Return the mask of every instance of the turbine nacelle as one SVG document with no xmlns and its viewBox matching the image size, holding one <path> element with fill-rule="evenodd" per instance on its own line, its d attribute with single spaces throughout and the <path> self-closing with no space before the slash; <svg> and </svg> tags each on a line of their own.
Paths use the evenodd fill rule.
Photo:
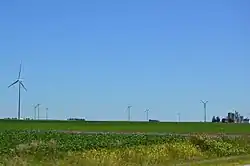
<svg viewBox="0 0 250 166">
<path fill-rule="evenodd" d="M 205 104 L 209 102 L 207 101 L 205 101 L 201 100 L 201 103 Z"/>
<path fill-rule="evenodd" d="M 22 81 L 18 80 L 16 80 L 16 81 L 9 85 L 8 88 L 12 87 L 13 86 L 18 83 L 19 83 L 24 90 L 27 91 L 27 90 Z"/>
</svg>

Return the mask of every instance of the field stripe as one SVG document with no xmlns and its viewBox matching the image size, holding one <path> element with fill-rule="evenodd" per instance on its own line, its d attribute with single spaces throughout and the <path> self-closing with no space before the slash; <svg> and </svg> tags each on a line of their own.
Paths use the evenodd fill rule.
<svg viewBox="0 0 250 166">
<path fill-rule="evenodd" d="M 23 129 L 17 131 L 32 132 L 38 132 L 42 133 L 47 132 L 55 132 L 73 134 L 84 134 L 88 135 L 103 134 L 113 134 L 130 135 L 136 134 L 141 135 L 160 135 L 169 135 L 186 136 L 190 136 L 196 134 L 205 134 L 208 136 L 212 137 L 216 137 L 220 135 L 222 135 L 222 133 L 205 133 L 207 132 L 201 133 L 180 133 L 162 132 L 146 132 L 122 131 L 91 131 L 73 130 L 38 130 L 40 129 L 22 130 Z M 244 136 L 249 137 L 250 137 L 250 134 L 242 133 L 235 134 L 227 133 L 223 133 L 223 136 L 238 137 Z M 5 130 L 0 130 L 0 132 L 3 131 L 7 131 Z"/>
<path fill-rule="evenodd" d="M 222 162 L 226 161 L 224 162 L 231 160 L 240 160 L 249 159 L 250 157 L 249 153 L 248 155 L 235 156 L 227 157 L 217 158 L 213 159 L 209 159 L 197 161 L 193 160 L 195 161 L 185 162 L 180 164 L 176 164 L 176 166 L 184 166 L 188 165 L 190 166 L 192 164 L 212 164 L 218 162 Z M 246 166 L 250 166 L 250 165 L 243 165 Z"/>
<path fill-rule="evenodd" d="M 130 135 L 136 134 L 143 135 L 155 135 L 164 136 L 164 135 L 168 136 L 170 135 L 183 136 L 187 137 L 195 134 L 195 133 L 189 133 L 191 134 L 183 133 L 179 133 L 155 132 L 132 132 L 122 131 L 120 132 L 116 131 L 112 132 L 106 131 L 86 131 L 68 130 L 25 130 L 28 131 L 45 132 L 51 131 L 52 132 L 66 133 L 71 134 L 82 134 L 87 135 L 104 134 L 113 134 Z M 250 135 L 248 134 L 249 135 L 243 134 L 226 134 L 225 132 L 224 136 L 235 137 L 247 136 L 248 138 Z M 216 137 L 223 134 L 218 133 L 216 134 L 207 133 L 205 134 L 209 136 L 212 137 Z M 202 133 L 204 134 L 206 133 Z"/>
</svg>

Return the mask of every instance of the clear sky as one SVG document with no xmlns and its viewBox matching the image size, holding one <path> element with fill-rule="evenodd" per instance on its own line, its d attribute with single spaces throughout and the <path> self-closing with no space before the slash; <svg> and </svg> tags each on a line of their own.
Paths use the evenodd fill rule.
<svg viewBox="0 0 250 166">
<path fill-rule="evenodd" d="M 168 121 L 177 121 L 177 113 L 181 112 L 181 121 L 203 121 L 203 106 L 200 102 L 201 99 L 209 101 L 207 107 L 209 121 L 214 114 L 222 116 L 232 109 L 237 109 L 242 115 L 249 115 L 250 109 L 250 0 L 174 0 L 129 0 L 125 1 L 109 0 L 36 0 L 6 0 L 0 2 L 0 117 L 6 117 L 17 116 L 17 86 L 8 89 L 7 86 L 17 79 L 20 61 L 23 61 L 23 73 L 24 83 L 28 90 L 27 92 L 22 91 L 22 117 L 34 116 L 33 105 L 41 102 L 41 118 L 45 117 L 45 108 L 49 107 L 49 118 L 64 119 L 68 117 L 84 117 L 89 120 L 127 120 L 126 106 L 131 105 L 131 120 L 145 120 L 145 108 L 150 108 L 150 118 Z"/>
</svg>

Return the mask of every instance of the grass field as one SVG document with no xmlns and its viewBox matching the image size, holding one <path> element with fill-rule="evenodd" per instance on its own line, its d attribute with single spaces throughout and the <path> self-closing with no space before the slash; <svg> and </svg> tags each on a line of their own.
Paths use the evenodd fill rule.
<svg viewBox="0 0 250 166">
<path fill-rule="evenodd" d="M 138 122 L 114 121 L 53 121 L 35 121 L 31 120 L 29 121 L 7 120 L 0 120 L 0 130 L 9 129 L 33 129 L 38 130 L 36 129 L 45 130 L 64 130 L 87 131 L 102 131 L 125 132 L 155 132 L 164 133 L 162 132 L 171 133 L 201 133 L 199 132 L 208 133 L 216 133 L 239 134 L 250 134 L 250 124 L 229 124 L 219 123 L 187 122 Z"/>
</svg>

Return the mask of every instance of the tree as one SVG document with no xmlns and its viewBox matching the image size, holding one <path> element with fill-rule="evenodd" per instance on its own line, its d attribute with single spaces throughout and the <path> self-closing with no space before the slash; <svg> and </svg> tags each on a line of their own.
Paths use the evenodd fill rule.
<svg viewBox="0 0 250 166">
<path fill-rule="evenodd" d="M 216 120 L 215 115 L 214 117 L 213 115 L 212 122 L 216 122 Z"/>
<path fill-rule="evenodd" d="M 233 119 L 229 118 L 228 121 L 230 123 L 234 123 L 235 121 Z"/>
<path fill-rule="evenodd" d="M 220 119 L 217 115 L 216 120 L 216 122 L 220 122 Z"/>
</svg>

